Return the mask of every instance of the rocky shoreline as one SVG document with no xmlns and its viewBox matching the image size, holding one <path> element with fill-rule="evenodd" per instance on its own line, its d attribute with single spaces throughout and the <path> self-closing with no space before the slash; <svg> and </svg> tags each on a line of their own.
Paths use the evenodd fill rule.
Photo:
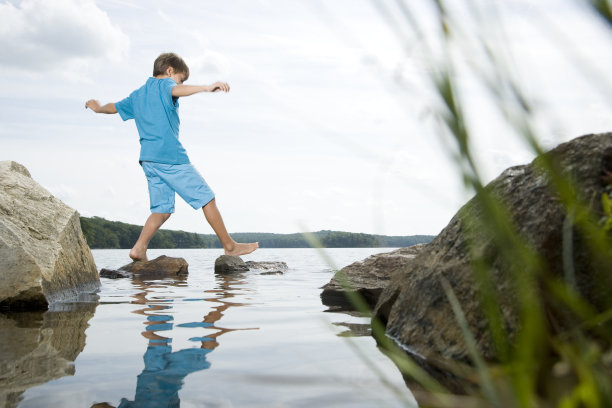
<svg viewBox="0 0 612 408">
<path fill-rule="evenodd" d="M 386 337 L 394 341 L 435 378 L 454 392 L 464 393 L 471 384 L 458 382 L 450 367 L 469 366 L 473 364 L 467 345 L 450 303 L 442 282 L 447 282 L 460 304 L 469 328 L 475 339 L 477 351 L 485 361 L 496 362 L 499 358 L 482 304 L 483 298 L 474 274 L 474 262 L 480 262 L 490 284 L 502 321 L 503 329 L 511 344 L 520 328 L 519 304 L 517 299 L 520 289 L 515 266 L 505 255 L 505 250 L 486 224 L 486 210 L 477 196 L 466 204 L 432 242 L 412 250 L 408 248 L 374 256 L 343 269 L 324 287 L 321 296 L 323 303 L 339 310 L 349 310 L 352 306 L 337 276 L 343 275 L 353 291 L 360 293 L 372 308 L 374 317 L 384 325 Z M 499 200 L 520 237 L 535 255 L 546 275 L 523 277 L 531 280 L 541 299 L 549 298 L 544 279 L 565 279 L 569 263 L 577 292 L 597 310 L 608 310 L 612 303 L 611 280 L 610 245 L 605 256 L 597 258 L 591 252 L 583 230 L 568 215 L 562 200 L 551 186 L 551 179 L 541 171 L 541 157 L 530 164 L 509 168 L 487 186 L 487 192 Z M 577 197 L 584 198 L 590 212 L 598 217 L 604 216 L 601 197 L 612 193 L 612 134 L 583 136 L 561 145 L 547 154 L 562 176 L 571 179 Z M 545 323 L 550 334 L 559 333 L 567 324 L 556 309 L 545 310 L 542 315 L 556 317 Z M 570 257 L 563 249 L 571 247 Z M 553 307 L 545 301 L 542 308 Z"/>
<path fill-rule="evenodd" d="M 342 269 L 322 288 L 321 301 L 333 311 L 348 312 L 356 310 L 350 295 L 359 295 L 371 310 L 373 318 L 384 326 L 384 335 L 408 354 L 435 379 L 455 393 L 467 393 L 476 381 L 460 377 L 457 372 L 474 366 L 473 355 L 450 299 L 456 298 L 479 356 L 486 362 L 500 362 L 500 349 L 490 329 L 495 322 L 512 349 L 521 330 L 525 293 L 536 299 L 534 312 L 542 315 L 540 330 L 552 338 L 575 326 L 575 319 L 552 290 L 557 283 L 567 284 L 596 313 L 612 310 L 612 259 L 611 230 L 601 226 L 612 225 L 612 135 L 584 135 L 561 145 L 526 165 L 509 168 L 466 204 L 432 242 L 373 256 Z M 0 166 L 0 309 L 45 309 L 56 303 L 98 290 L 100 281 L 93 258 L 81 231 L 78 214 L 33 181 L 27 169 L 18 163 L 4 161 Z M 189 271 L 185 259 L 163 256 L 148 262 L 134 262 L 115 270 L 102 270 L 99 275 L 109 278 L 185 279 Z M 244 262 L 238 257 L 220 256 L 215 263 L 215 273 L 223 275 L 250 272 L 269 275 L 284 273 L 289 269 L 284 262 Z M 505 229 L 501 235 L 489 225 L 496 216 L 500 223 Z M 601 232 L 604 237 L 597 248 L 593 243 L 593 235 Z M 610 330 L 609 321 L 603 321 L 597 329 Z M 491 302 L 499 321 L 491 322 Z M 556 168 L 555 174 L 543 171 L 547 165 Z M 357 326 L 361 333 L 369 333 L 361 326 Z"/>
</svg>

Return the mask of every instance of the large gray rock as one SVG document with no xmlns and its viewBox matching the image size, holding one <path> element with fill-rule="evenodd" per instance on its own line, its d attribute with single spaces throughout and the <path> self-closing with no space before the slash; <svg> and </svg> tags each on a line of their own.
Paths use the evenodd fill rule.
<svg viewBox="0 0 612 408">
<path fill-rule="evenodd" d="M 497 360 L 497 355 L 489 334 L 472 271 L 473 254 L 486 258 L 487 271 L 493 282 L 504 325 L 510 339 L 517 333 L 519 323 L 516 308 L 517 290 L 510 262 L 504 259 L 498 245 L 482 223 L 483 210 L 476 196 L 462 208 L 445 229 L 396 275 L 382 293 L 374 313 L 386 326 L 386 333 L 426 365 L 436 361 L 454 361 L 469 362 L 468 352 L 459 327 L 440 282 L 442 277 L 448 281 L 459 301 L 482 356 L 489 360 Z M 564 264 L 574 263 L 576 288 L 599 310 L 607 310 L 612 300 L 611 270 L 610 258 L 594 258 L 584 242 L 584 235 L 571 224 L 559 197 L 549 186 L 549 178 L 539 170 L 539 158 L 531 164 L 507 169 L 487 187 L 504 205 L 520 236 L 542 259 L 549 276 L 563 276 Z M 563 175 L 572 177 L 577 186 L 576 195 L 585 198 L 595 215 L 602 215 L 601 196 L 611 188 L 606 185 L 612 181 L 607 175 L 612 144 L 612 134 L 584 136 L 559 146 L 546 156 L 553 157 Z M 564 261 L 564 224 L 573 238 L 565 241 L 574 249 Z M 556 325 L 549 328 L 553 332 L 563 326 L 558 314 Z M 538 291 L 537 281 L 532 287 Z"/>
<path fill-rule="evenodd" d="M 163 255 L 150 261 L 136 261 L 121 267 L 117 270 L 103 268 L 100 272 L 100 276 L 111 279 L 124 278 L 130 278 L 136 276 L 142 279 L 161 279 L 169 277 L 184 277 L 188 275 L 188 263 L 184 258 L 170 257 Z"/>
<path fill-rule="evenodd" d="M 12 308 L 25 307 L 45 308 L 48 304 L 78 296 L 79 293 L 95 291 L 99 288 L 100 282 L 91 252 L 82 234 L 78 212 L 63 203 L 34 181 L 25 167 L 13 161 L 1 161 L 0 166 L 0 306 Z"/>
<path fill-rule="evenodd" d="M 380 295 L 391 279 L 392 275 L 406 268 L 414 257 L 424 248 L 425 244 L 418 244 L 413 246 L 398 249 L 391 252 L 373 255 L 362 261 L 359 261 L 345 267 L 336 273 L 329 283 L 323 286 L 321 296 L 322 303 L 334 311 L 350 311 L 355 310 L 355 306 L 351 301 L 348 293 L 355 292 L 362 296 L 370 308 L 374 308 Z"/>
</svg>

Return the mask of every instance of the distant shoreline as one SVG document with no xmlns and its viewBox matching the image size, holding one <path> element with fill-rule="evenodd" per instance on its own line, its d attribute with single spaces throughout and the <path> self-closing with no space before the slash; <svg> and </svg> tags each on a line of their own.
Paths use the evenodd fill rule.
<svg viewBox="0 0 612 408">
<path fill-rule="evenodd" d="M 427 235 L 391 236 L 325 230 L 309 233 L 322 248 L 370 248 L 405 247 L 430 242 L 435 236 Z M 137 239 L 143 226 L 114 221 L 110 221 L 100 217 L 80 217 L 81 226 L 87 242 L 91 249 L 129 249 Z M 154 236 L 149 245 L 150 249 L 189 248 L 222 248 L 215 234 L 202 234 L 190 232 L 162 229 Z M 313 248 L 303 233 L 282 234 L 270 233 L 232 233 L 232 237 L 239 242 L 259 242 L 261 248 Z"/>
</svg>

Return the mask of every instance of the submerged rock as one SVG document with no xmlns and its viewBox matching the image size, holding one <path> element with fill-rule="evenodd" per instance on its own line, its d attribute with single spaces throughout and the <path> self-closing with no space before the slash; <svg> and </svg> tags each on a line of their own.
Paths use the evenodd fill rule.
<svg viewBox="0 0 612 408">
<path fill-rule="evenodd" d="M 265 262 L 250 261 L 244 262 L 239 256 L 234 256 L 222 255 L 215 260 L 215 273 L 225 274 L 251 271 L 258 272 L 262 275 L 271 275 L 284 274 L 288 269 L 286 262 Z"/>
<path fill-rule="evenodd" d="M 284 262 L 272 262 L 270 261 L 264 262 L 248 261 L 244 264 L 246 264 L 250 271 L 258 271 L 260 275 L 275 275 L 284 274 L 288 269 L 288 265 Z"/>
<path fill-rule="evenodd" d="M 120 269 L 115 270 L 103 268 L 100 271 L 100 277 L 111 279 L 127 278 L 131 278 L 135 275 L 134 274 L 130 272 L 120 270 Z"/>
<path fill-rule="evenodd" d="M 344 327 L 348 329 L 336 335 L 342 337 L 363 337 L 372 335 L 371 329 L 371 325 L 366 323 L 356 323 L 340 322 L 336 322 L 332 324 L 339 327 Z"/>
<path fill-rule="evenodd" d="M 329 306 L 331 310 L 345 311 L 350 310 L 355 310 L 355 306 L 347 295 L 347 292 L 355 292 L 362 296 L 372 310 L 377 302 L 380 295 L 391 279 L 392 275 L 405 268 L 411 261 L 423 248 L 426 244 L 418 244 L 410 247 L 401 248 L 388 253 L 377 254 L 347 266 L 336 273 L 330 282 L 322 287 L 321 299 L 324 305 Z"/>
<path fill-rule="evenodd" d="M 96 291 L 99 287 L 100 283 L 93 257 L 82 233 L 78 212 L 66 205 L 33 180 L 25 167 L 13 161 L 1 161 L 0 166 L 0 306 L 11 308 L 46 308 L 49 304 L 78 296 L 79 293 Z"/>
<path fill-rule="evenodd" d="M 468 350 L 444 290 L 440 282 L 443 277 L 449 283 L 458 299 L 481 356 L 490 361 L 497 358 L 472 272 L 474 254 L 486 260 L 487 272 L 492 282 L 506 333 L 512 339 L 518 330 L 517 289 L 511 263 L 502 256 L 502 252 L 483 222 L 483 210 L 477 196 L 463 207 L 438 236 L 414 259 L 407 262 L 404 268 L 399 268 L 381 295 L 374 312 L 386 327 L 386 333 L 425 365 L 438 361 L 451 361 L 470 362 Z M 573 265 L 576 289 L 597 309 L 604 310 L 610 307 L 610 269 L 609 258 L 595 258 L 587 247 L 581 231 L 574 226 L 557 194 L 550 188 L 549 179 L 539 168 L 539 158 L 529 165 L 513 167 L 505 171 L 487 186 L 487 190 L 500 200 L 521 237 L 540 257 L 550 276 L 563 276 L 564 266 Z M 564 176 L 571 177 L 577 188 L 575 194 L 585 199 L 593 214 L 602 214 L 601 198 L 606 192 L 606 177 L 611 169 L 606 168 L 606 155 L 612 147 L 612 134 L 584 136 L 559 146 L 548 154 L 554 161 Z M 555 325 L 551 325 L 550 331 L 563 329 L 562 316 L 557 315 Z M 564 255 L 563 246 L 571 247 Z"/>
<path fill-rule="evenodd" d="M 137 275 L 142 278 L 155 279 L 170 277 L 175 277 L 186 276 L 188 273 L 188 262 L 183 258 L 170 257 L 163 255 L 150 261 L 136 261 L 121 267 L 117 270 L 107 269 L 102 269 L 99 276 L 112 279 L 133 277 Z"/>
</svg>

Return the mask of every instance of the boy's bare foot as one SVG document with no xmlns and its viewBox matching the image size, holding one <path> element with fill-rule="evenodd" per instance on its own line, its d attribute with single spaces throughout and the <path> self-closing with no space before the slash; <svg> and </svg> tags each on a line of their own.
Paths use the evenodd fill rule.
<svg viewBox="0 0 612 408">
<path fill-rule="evenodd" d="M 134 247 L 130 250 L 129 257 L 134 261 L 148 261 L 146 254 L 146 249 L 136 248 L 138 247 Z"/>
<path fill-rule="evenodd" d="M 227 255 L 234 256 L 238 256 L 248 254 L 254 251 L 259 248 L 258 242 L 253 243 L 235 243 L 232 248 L 225 248 L 225 254 Z"/>
</svg>

